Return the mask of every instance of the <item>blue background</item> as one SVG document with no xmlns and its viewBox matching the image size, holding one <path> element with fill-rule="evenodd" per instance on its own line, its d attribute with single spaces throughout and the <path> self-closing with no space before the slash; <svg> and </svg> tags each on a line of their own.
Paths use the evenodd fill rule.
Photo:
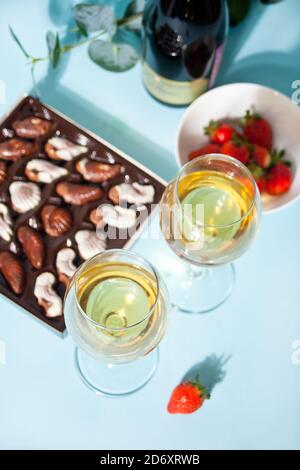
<svg viewBox="0 0 300 470">
<path fill-rule="evenodd" d="M 158 371 L 153 380 L 141 391 L 130 397 L 112 400 L 98 397 L 85 388 L 76 375 L 73 365 L 73 344 L 70 337 L 62 339 L 2 297 L 0 305 L 0 338 L 6 345 L 6 365 L 0 365 L 0 447 L 6 449 L 76 448 L 206 449 L 223 449 L 300 448 L 300 365 L 292 364 L 292 343 L 300 337 L 299 285 L 300 267 L 300 201 L 282 212 L 263 217 L 259 236 L 254 246 L 236 263 L 237 280 L 234 292 L 226 304 L 209 315 L 188 317 L 175 312 L 168 332 L 161 346 L 161 358 Z M 49 73 L 45 65 L 38 66 L 37 75 L 42 99 L 121 148 L 168 180 L 176 173 L 174 146 L 177 126 L 184 109 L 173 109 L 157 103 L 146 93 L 141 83 L 139 66 L 124 74 L 111 74 L 92 64 L 83 47 L 65 57 L 57 73 Z M 231 31 L 218 82 L 251 81 L 274 87 L 291 97 L 291 83 L 300 77 L 300 36 L 299 21 L 300 5 L 298 0 L 286 0 L 269 8 L 254 1 L 250 15 L 243 24 Z M 45 32 L 49 29 L 61 31 L 62 35 L 70 21 L 70 0 L 2 0 L 0 13 L 0 79 L 6 83 L 6 102 L 0 105 L 0 114 L 6 112 L 15 101 L 32 87 L 30 73 L 21 54 L 8 34 L 8 24 L 12 25 L 30 52 L 37 56 L 45 56 Z M 171 391 L 192 366 L 198 363 L 206 380 L 216 383 L 211 400 L 198 412 L 189 416 L 167 415 L 166 405 Z M 158 264 L 168 262 L 168 249 L 162 241 L 139 240 L 134 248 Z"/>
</svg>

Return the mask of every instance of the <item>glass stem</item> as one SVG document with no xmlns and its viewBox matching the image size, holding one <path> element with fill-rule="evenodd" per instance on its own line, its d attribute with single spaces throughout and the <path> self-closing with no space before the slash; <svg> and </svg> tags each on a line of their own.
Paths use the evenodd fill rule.
<svg viewBox="0 0 300 470">
<path fill-rule="evenodd" d="M 202 267 L 193 265 L 189 263 L 187 263 L 186 272 L 189 279 L 190 277 L 190 280 L 195 279 L 200 280 L 205 277 L 208 273 L 209 272 L 209 268 Z"/>
</svg>

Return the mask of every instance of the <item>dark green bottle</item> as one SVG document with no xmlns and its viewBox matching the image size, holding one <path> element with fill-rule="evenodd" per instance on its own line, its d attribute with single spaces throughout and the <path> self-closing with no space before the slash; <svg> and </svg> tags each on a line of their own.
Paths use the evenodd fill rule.
<svg viewBox="0 0 300 470">
<path fill-rule="evenodd" d="M 143 24 L 142 74 L 144 83 L 149 92 L 160 101 L 174 105 L 184 105 L 189 103 L 212 86 L 216 77 L 222 56 L 228 29 L 228 14 L 226 0 L 148 0 L 144 11 Z"/>
</svg>

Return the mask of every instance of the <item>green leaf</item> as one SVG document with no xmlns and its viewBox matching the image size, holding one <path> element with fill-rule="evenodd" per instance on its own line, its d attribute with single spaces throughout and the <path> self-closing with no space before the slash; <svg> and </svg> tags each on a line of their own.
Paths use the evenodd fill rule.
<svg viewBox="0 0 300 470">
<path fill-rule="evenodd" d="M 102 30 L 107 32 L 111 37 L 115 32 L 117 27 L 116 20 L 113 8 L 107 5 L 99 4 L 85 4 L 84 3 L 75 5 L 73 9 L 76 22 L 79 28 L 87 32 L 93 32 Z"/>
<path fill-rule="evenodd" d="M 244 20 L 248 13 L 251 4 L 251 0 L 227 0 L 228 2 L 229 11 L 230 17 L 230 25 L 233 26 L 237 25 L 239 23 Z"/>
<path fill-rule="evenodd" d="M 25 56 L 26 58 L 30 58 L 30 56 L 25 49 L 21 43 L 19 39 L 13 30 L 11 26 L 9 26 L 9 29 L 10 33 L 22 52 Z"/>
<path fill-rule="evenodd" d="M 84 25 L 77 21 L 76 20 L 76 24 L 78 28 L 80 34 L 81 34 L 86 37 L 88 37 L 88 33 Z"/>
<path fill-rule="evenodd" d="M 51 63 L 54 69 L 55 68 L 56 68 L 59 62 L 61 53 L 59 36 L 58 33 L 54 34 L 53 32 L 49 31 L 48 32 L 46 36 L 46 39 L 48 47 L 49 55 Z"/>
<path fill-rule="evenodd" d="M 110 71 L 118 72 L 122 72 L 130 69 L 138 62 L 139 56 L 135 49 L 131 46 L 127 44 L 116 43 L 112 42 L 107 42 L 100 39 L 90 42 L 88 49 L 88 53 L 91 59 L 97 64 L 103 68 Z"/>
</svg>

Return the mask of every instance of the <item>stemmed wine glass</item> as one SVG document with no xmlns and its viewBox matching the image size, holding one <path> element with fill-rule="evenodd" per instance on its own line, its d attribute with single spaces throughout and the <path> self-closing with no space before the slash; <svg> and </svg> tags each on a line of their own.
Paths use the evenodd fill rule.
<svg viewBox="0 0 300 470">
<path fill-rule="evenodd" d="M 234 282 L 234 266 L 230 263 L 245 252 L 255 237 L 259 226 L 261 207 L 259 192 L 252 174 L 241 162 L 231 157 L 219 154 L 209 154 L 190 161 L 180 171 L 176 179 L 170 182 L 163 195 L 160 207 L 160 220 L 162 233 L 170 248 L 184 261 L 175 263 L 171 261 L 172 266 L 165 278 L 173 306 L 186 313 L 197 313 L 208 312 L 224 302 L 231 293 Z"/>
<path fill-rule="evenodd" d="M 130 251 L 114 249 L 101 252 L 81 265 L 72 278 L 65 296 L 64 313 L 67 328 L 77 346 L 75 352 L 75 361 L 80 377 L 89 388 L 98 393 L 113 396 L 132 393 L 147 383 L 155 372 L 158 362 L 158 352 L 157 347 L 165 332 L 170 312 L 170 307 L 165 286 L 160 276 L 154 267 L 142 257 Z"/>
</svg>

